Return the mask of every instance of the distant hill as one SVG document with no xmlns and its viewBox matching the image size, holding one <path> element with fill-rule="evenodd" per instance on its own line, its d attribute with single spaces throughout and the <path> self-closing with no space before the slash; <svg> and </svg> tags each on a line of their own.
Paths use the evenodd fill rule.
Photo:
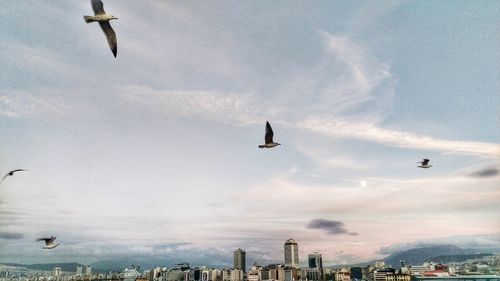
<svg viewBox="0 0 500 281">
<path fill-rule="evenodd" d="M 431 258 L 430 261 L 437 263 L 448 264 L 446 263 L 459 262 L 464 262 L 471 259 L 479 259 L 488 256 L 492 256 L 495 254 L 487 253 L 483 253 L 479 254 L 471 254 L 457 255 L 453 255 L 439 256 Z"/>
<path fill-rule="evenodd" d="M 417 265 L 427 261 L 431 261 L 437 257 L 454 256 L 457 258 L 460 256 L 468 255 L 477 254 L 477 250 L 467 249 L 463 249 L 453 245 L 436 245 L 432 246 L 412 249 L 406 251 L 395 253 L 391 255 L 384 259 L 385 263 L 393 266 L 394 267 L 398 268 L 401 260 L 405 260 L 407 264 L 412 265 Z"/>
<path fill-rule="evenodd" d="M 29 264 L 31 265 L 12 263 L 0 263 L 7 266 L 9 266 L 24 267 L 29 269 L 36 270 L 50 271 L 57 267 L 61 268 L 62 271 L 69 272 L 76 272 L 76 267 L 78 266 L 82 266 L 81 264 L 75 263 L 57 263 L 37 264 Z"/>
</svg>

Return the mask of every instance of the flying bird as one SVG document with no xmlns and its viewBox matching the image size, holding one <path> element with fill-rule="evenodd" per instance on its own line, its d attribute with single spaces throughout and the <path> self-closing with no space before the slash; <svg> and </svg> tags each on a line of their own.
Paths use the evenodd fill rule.
<svg viewBox="0 0 500 281">
<path fill-rule="evenodd" d="M 266 128 L 265 139 L 265 143 L 266 144 L 257 146 L 262 149 L 263 148 L 272 148 L 281 144 L 277 143 L 276 144 L 273 140 L 274 133 L 268 121 L 266 121 Z"/>
<path fill-rule="evenodd" d="M 116 35 L 109 22 L 110 20 L 119 19 L 112 15 L 108 14 L 104 11 L 103 4 L 101 0 L 91 0 L 91 4 L 95 15 L 93 16 L 84 16 L 85 23 L 89 23 L 97 21 L 98 22 L 106 37 L 110 48 L 115 58 L 117 55 L 117 44 Z"/>
<path fill-rule="evenodd" d="M 416 162 L 421 164 L 418 166 L 416 167 L 423 168 L 429 168 L 433 166 L 431 165 L 429 165 L 429 161 L 431 160 L 428 159 L 422 159 L 424 160 L 420 162 Z"/>
<path fill-rule="evenodd" d="M 15 169 L 17 170 L 13 170 L 4 175 L 1 181 L 0 182 L 1 182 L 7 178 L 9 176 L 13 176 L 14 174 L 14 173 L 22 171 L 26 171 L 28 170 L 20 169 Z"/>
<path fill-rule="evenodd" d="M 52 236 L 49 238 L 40 238 L 36 239 L 37 243 L 39 241 L 45 241 L 45 247 L 44 245 L 43 249 L 53 249 L 59 245 L 61 244 L 59 244 L 54 242 L 56 238 L 57 237 Z"/>
</svg>

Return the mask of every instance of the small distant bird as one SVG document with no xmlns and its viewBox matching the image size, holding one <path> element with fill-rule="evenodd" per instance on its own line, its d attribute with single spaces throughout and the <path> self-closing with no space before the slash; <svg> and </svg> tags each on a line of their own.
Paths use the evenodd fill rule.
<svg viewBox="0 0 500 281">
<path fill-rule="evenodd" d="M 14 173 L 22 171 L 26 171 L 28 170 L 20 169 L 15 169 L 17 170 L 13 170 L 4 175 L 4 176 L 0 182 L 1 182 L 7 178 L 9 176 L 13 176 L 14 174 Z"/>
<path fill-rule="evenodd" d="M 433 166 L 431 165 L 429 165 L 429 161 L 431 160 L 428 159 L 422 159 L 424 160 L 420 162 L 416 162 L 421 164 L 417 167 L 422 168 L 429 168 Z"/>
<path fill-rule="evenodd" d="M 108 14 L 104 11 L 103 4 L 101 0 L 91 0 L 91 4 L 95 15 L 93 16 L 84 16 L 85 23 L 89 23 L 97 21 L 98 22 L 106 37 L 110 48 L 115 58 L 117 55 L 117 44 L 116 35 L 109 22 L 110 20 L 119 19 L 112 15 Z"/>
<path fill-rule="evenodd" d="M 266 144 L 257 146 L 262 149 L 263 148 L 272 148 L 276 146 L 280 145 L 280 143 L 275 143 L 273 140 L 274 133 L 268 121 L 266 121 L 266 128 L 265 139 L 265 143 Z"/>
<path fill-rule="evenodd" d="M 53 249 L 59 245 L 61 245 L 54 242 L 56 238 L 57 237 L 52 236 L 49 238 L 40 238 L 36 239 L 37 243 L 39 241 L 45 241 L 45 247 L 44 245 L 43 249 Z"/>
</svg>

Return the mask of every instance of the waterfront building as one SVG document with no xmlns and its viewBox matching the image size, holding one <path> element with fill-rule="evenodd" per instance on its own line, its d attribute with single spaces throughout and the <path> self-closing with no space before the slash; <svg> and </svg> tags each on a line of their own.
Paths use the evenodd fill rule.
<svg viewBox="0 0 500 281">
<path fill-rule="evenodd" d="M 424 276 L 450 276 L 449 272 L 448 271 L 438 270 L 432 270 L 428 271 L 425 271 L 421 274 Z"/>
<path fill-rule="evenodd" d="M 411 277 L 411 281 L 500 281 L 500 276 L 498 275 L 468 275 L 448 276 L 442 276 L 438 277 L 432 276 L 418 276 L 416 275 Z"/>
</svg>

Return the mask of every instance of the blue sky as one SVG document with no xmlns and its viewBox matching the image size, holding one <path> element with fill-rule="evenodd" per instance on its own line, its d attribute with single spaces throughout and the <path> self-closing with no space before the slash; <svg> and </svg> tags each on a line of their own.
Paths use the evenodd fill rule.
<svg viewBox="0 0 500 281">
<path fill-rule="evenodd" d="M 494 1 L 385 1 L 247 2 L 219 1 L 214 3 L 151 1 L 142 2 L 107 0 L 104 9 L 120 19 L 112 22 L 118 38 L 118 57 L 114 59 L 97 24 L 85 24 L 81 16 L 91 14 L 89 1 L 7 2 L 1 10 L 0 61 L 2 67 L 0 97 L 0 172 L 22 167 L 31 171 L 9 178 L 0 185 L 0 261 L 32 262 L 69 260 L 90 262 L 118 255 L 173 255 L 183 252 L 216 253 L 230 261 L 232 249 L 243 247 L 251 258 L 262 262 L 282 260 L 282 243 L 291 236 L 299 242 L 301 256 L 318 249 L 327 263 L 347 263 L 379 258 L 390 249 L 452 240 L 459 246 L 487 247 L 498 245 L 500 232 L 499 218 L 498 161 L 500 155 L 499 104 L 499 25 L 500 5 Z M 33 241 L 38 235 L 56 235 L 63 245 L 50 252 L 43 252 Z M 280 147 L 260 151 L 266 119 L 272 124 Z M 315 218 L 341 222 L 346 232 L 335 229 L 310 229 L 306 226 Z M 417 169 L 416 162 L 423 158 L 432 158 L 433 169 Z M 24 235 L 18 239 L 6 239 L 16 233 Z"/>
</svg>

